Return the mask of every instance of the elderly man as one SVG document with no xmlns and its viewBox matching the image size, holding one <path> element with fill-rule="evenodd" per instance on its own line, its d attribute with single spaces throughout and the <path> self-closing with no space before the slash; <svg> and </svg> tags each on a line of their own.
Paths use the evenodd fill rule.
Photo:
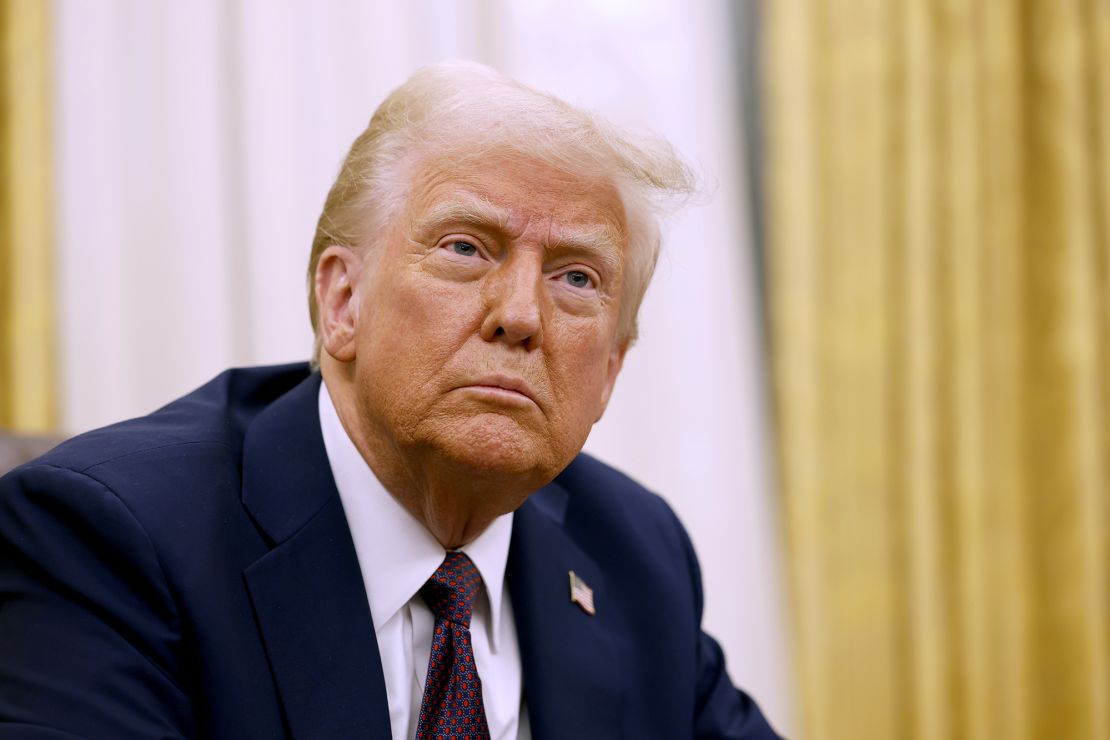
<svg viewBox="0 0 1110 740">
<path fill-rule="evenodd" d="M 579 453 L 590 429 L 603 413 L 636 328 L 636 314 L 658 252 L 652 204 L 687 187 L 685 169 L 662 144 L 633 144 L 599 120 L 477 65 L 455 63 L 423 69 L 387 98 L 352 148 L 320 218 L 310 262 L 310 309 L 317 339 L 314 365 L 234 370 L 151 415 L 81 436 L 4 478 L 0 497 L 0 738 L 724 738 L 775 738 L 751 699 L 730 685 L 718 644 L 699 630 L 702 600 L 697 562 L 683 530 L 666 504 L 621 474 Z"/>
</svg>

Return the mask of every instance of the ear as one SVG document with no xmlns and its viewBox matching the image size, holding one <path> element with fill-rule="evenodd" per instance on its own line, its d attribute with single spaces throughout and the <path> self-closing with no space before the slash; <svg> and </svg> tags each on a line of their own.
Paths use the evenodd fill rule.
<svg viewBox="0 0 1110 740">
<path fill-rule="evenodd" d="M 359 295 L 357 284 L 361 263 L 360 258 L 349 248 L 333 245 L 322 252 L 317 264 L 314 289 L 318 312 L 322 347 L 332 357 L 341 362 L 351 362 L 355 357 L 355 338 L 358 321 Z"/>
<path fill-rule="evenodd" d="M 628 341 L 614 346 L 610 352 L 606 374 L 606 380 L 603 388 L 597 417 L 595 423 L 601 419 L 606 409 L 613 390 L 615 386 L 616 379 L 623 365 L 624 358 L 629 345 Z"/>
</svg>

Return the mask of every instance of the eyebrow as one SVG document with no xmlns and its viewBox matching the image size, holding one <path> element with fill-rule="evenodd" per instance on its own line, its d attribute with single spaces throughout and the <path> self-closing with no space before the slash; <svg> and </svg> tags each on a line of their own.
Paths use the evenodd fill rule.
<svg viewBox="0 0 1110 740">
<path fill-rule="evenodd" d="M 508 225 L 511 215 L 508 211 L 497 207 L 482 198 L 466 201 L 453 200 L 435 205 L 432 209 L 416 220 L 416 225 L 420 230 L 447 223 L 461 223 L 478 227 L 493 228 L 504 233 L 508 234 Z"/>
<path fill-rule="evenodd" d="M 422 230 L 449 223 L 458 223 L 496 231 L 503 235 L 511 238 L 509 226 L 512 214 L 507 210 L 499 207 L 482 198 L 453 200 L 437 204 L 416 221 L 417 228 Z M 573 229 L 569 232 L 549 239 L 548 249 L 556 248 L 590 255 L 600 258 L 607 268 L 615 268 L 620 262 L 622 252 L 619 248 L 621 229 L 615 225 L 606 223 L 602 226 Z"/>
</svg>

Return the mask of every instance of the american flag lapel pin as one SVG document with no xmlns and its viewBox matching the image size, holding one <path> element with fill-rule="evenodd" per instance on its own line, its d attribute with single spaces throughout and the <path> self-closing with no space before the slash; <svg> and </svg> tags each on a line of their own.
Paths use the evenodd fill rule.
<svg viewBox="0 0 1110 740">
<path fill-rule="evenodd" d="M 576 603 L 586 613 L 591 616 L 595 616 L 595 609 L 592 589 L 573 571 L 569 571 L 570 591 L 570 599 L 572 603 Z"/>
</svg>

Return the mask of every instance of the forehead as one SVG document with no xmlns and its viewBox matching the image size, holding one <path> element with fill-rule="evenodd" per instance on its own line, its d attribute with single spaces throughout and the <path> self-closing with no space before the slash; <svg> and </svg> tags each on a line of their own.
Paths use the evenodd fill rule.
<svg viewBox="0 0 1110 740">
<path fill-rule="evenodd" d="M 588 235 L 593 239 L 604 237 L 615 246 L 624 244 L 627 230 L 625 212 L 619 190 L 611 177 L 593 168 L 572 169 L 553 165 L 539 158 L 511 151 L 471 153 L 428 157 L 414 167 L 406 204 L 408 219 L 417 224 L 435 220 L 496 221 L 493 226 L 512 235 L 519 235 L 529 230 L 543 229 L 554 235 Z"/>
</svg>

